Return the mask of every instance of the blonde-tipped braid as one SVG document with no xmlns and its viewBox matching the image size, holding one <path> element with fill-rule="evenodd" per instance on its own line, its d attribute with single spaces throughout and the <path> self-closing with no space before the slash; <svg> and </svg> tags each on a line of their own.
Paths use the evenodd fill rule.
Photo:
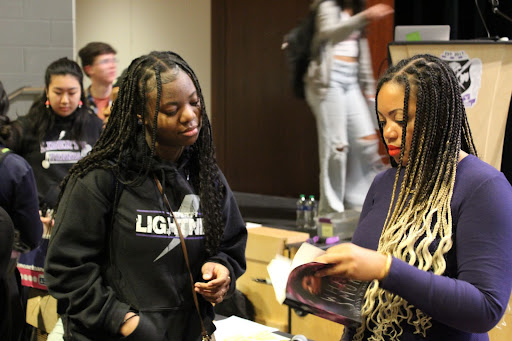
<svg viewBox="0 0 512 341">
<path fill-rule="evenodd" d="M 452 247 L 452 219 L 450 203 L 452 199 L 459 153 L 461 149 L 471 154 L 476 154 L 455 75 L 444 62 L 433 56 L 421 55 L 402 62 L 389 70 L 379 83 L 377 94 L 384 83 L 393 82 L 404 86 L 404 121 L 408 122 L 408 107 L 410 95 L 416 98 L 416 114 L 414 130 L 407 164 L 400 183 L 401 163 L 405 147 L 405 131 L 408 124 L 404 124 L 402 138 L 402 150 L 397 168 L 390 205 L 379 242 L 378 251 L 392 254 L 395 258 L 403 260 L 419 269 L 440 275 L 444 274 L 447 266 L 445 257 Z M 370 332 L 369 340 L 400 340 L 405 322 L 413 327 L 415 333 L 425 336 L 431 325 L 431 318 L 399 296 L 380 288 L 376 279 L 369 287 L 365 295 L 365 302 L 362 309 L 363 323 L 357 330 L 353 340 L 362 341 L 366 331 Z M 430 249 L 434 241 L 438 241 L 436 248 Z"/>
</svg>

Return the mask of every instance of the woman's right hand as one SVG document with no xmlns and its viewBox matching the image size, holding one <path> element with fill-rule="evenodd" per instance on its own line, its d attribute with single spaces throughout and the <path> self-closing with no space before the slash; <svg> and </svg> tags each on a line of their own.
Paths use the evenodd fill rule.
<svg viewBox="0 0 512 341">
<path fill-rule="evenodd" d="M 329 276 L 333 275 L 355 280 L 369 281 L 376 280 L 381 280 L 385 278 L 388 270 L 387 265 L 388 256 L 374 250 L 364 248 L 351 243 L 342 243 L 328 249 L 325 253 L 314 260 L 321 263 L 333 264 L 332 266 L 318 271 L 314 274 L 319 277 Z"/>
<path fill-rule="evenodd" d="M 364 14 L 368 21 L 375 21 L 381 19 L 390 14 L 394 13 L 394 9 L 390 6 L 386 4 L 377 4 L 368 8 L 362 12 Z"/>
<path fill-rule="evenodd" d="M 129 312 L 125 315 L 124 320 L 125 322 L 121 325 L 120 332 L 121 336 L 127 336 L 131 334 L 137 327 L 138 326 L 140 317 L 135 313 L 133 312 Z M 130 317 L 134 315 L 136 316 L 132 317 Z"/>
</svg>

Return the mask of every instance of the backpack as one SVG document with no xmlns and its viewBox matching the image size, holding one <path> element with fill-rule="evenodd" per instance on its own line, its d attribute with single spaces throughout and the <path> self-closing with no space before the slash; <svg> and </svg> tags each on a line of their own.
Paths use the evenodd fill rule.
<svg viewBox="0 0 512 341">
<path fill-rule="evenodd" d="M 318 6 L 322 2 L 319 2 L 314 10 L 310 10 L 308 14 L 299 23 L 299 24 L 289 31 L 284 37 L 282 48 L 285 52 L 286 61 L 288 65 L 290 80 L 293 93 L 297 98 L 304 99 L 305 97 L 304 84 L 303 77 L 307 70 L 311 57 L 310 45 L 315 31 L 315 19 Z"/>
</svg>

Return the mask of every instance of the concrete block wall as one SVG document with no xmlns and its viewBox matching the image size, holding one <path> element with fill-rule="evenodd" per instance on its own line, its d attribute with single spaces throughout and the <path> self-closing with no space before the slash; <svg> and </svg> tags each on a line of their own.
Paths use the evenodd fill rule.
<svg viewBox="0 0 512 341">
<path fill-rule="evenodd" d="M 44 73 L 47 66 L 53 61 L 61 57 L 66 57 L 74 59 L 74 14 L 75 0 L 0 0 L 0 78 L 8 94 L 24 86 L 44 88 Z M 30 96 L 23 96 L 11 103 L 8 115 L 13 120 L 26 114 L 33 100 Z"/>
</svg>

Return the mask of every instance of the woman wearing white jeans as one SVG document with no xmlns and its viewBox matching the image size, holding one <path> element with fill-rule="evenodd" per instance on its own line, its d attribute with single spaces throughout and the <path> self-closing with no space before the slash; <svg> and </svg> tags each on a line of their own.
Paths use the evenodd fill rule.
<svg viewBox="0 0 512 341">
<path fill-rule="evenodd" d="M 312 8 L 318 7 L 315 24 L 315 32 L 312 43 L 312 59 L 304 79 L 305 85 L 306 99 L 316 119 L 319 149 L 320 169 L 320 187 L 319 214 L 324 215 L 333 212 L 342 212 L 347 208 L 357 209 L 362 206 L 364 199 L 374 177 L 384 166 L 378 152 L 379 141 L 376 132 L 377 128 L 370 113 L 365 95 L 370 98 L 374 96 L 375 87 L 367 40 L 362 37 L 362 31 L 369 21 L 376 20 L 392 13 L 393 9 L 387 5 L 379 4 L 362 11 L 363 4 L 356 0 L 313 0 Z"/>
</svg>

